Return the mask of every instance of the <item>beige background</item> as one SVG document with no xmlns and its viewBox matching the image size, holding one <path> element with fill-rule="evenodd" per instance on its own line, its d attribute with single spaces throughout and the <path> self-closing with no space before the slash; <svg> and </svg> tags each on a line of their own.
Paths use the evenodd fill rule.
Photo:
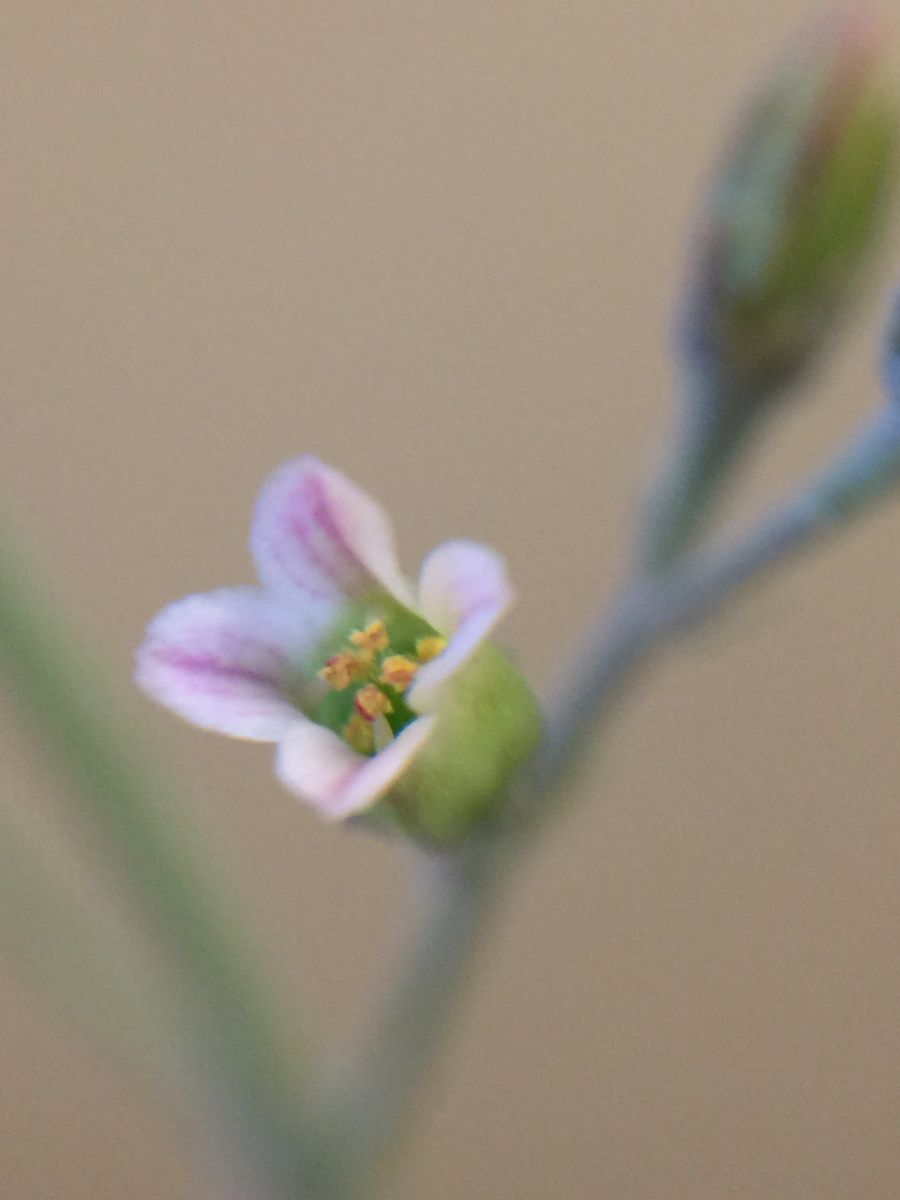
<svg viewBox="0 0 900 1200">
<path fill-rule="evenodd" d="M 375 490 L 395 512 L 407 563 L 448 535 L 480 537 L 506 552 L 522 599 L 505 633 L 540 686 L 617 576 L 633 502 L 671 414 L 669 322 L 694 201 L 738 98 L 811 5 L 795 0 L 588 1 L 265 0 L 206 3 L 12 0 L 3 19 L 2 440 L 4 499 L 55 596 L 100 646 L 119 697 L 155 753 L 185 779 L 193 818 L 235 886 L 290 1009 L 307 1007 L 334 1037 L 352 1028 L 375 985 L 402 885 L 401 865 L 389 847 L 321 827 L 272 781 L 269 754 L 183 727 L 133 694 L 129 661 L 146 619 L 163 603 L 191 590 L 251 579 L 244 538 L 257 484 L 283 457 L 312 450 Z M 520 878 L 449 1051 L 434 1079 L 392 1194 L 396 1199 L 610 1197 L 620 1200 L 837 1200 L 900 1195 L 898 691 L 899 507 L 885 510 L 754 598 L 648 678 L 581 787 L 579 800 Z M 22 1200 L 188 1200 L 196 1188 L 176 1133 L 135 1084 L 108 1070 L 9 974 L 0 984 L 0 1194 Z M 879 394 L 873 363 L 889 274 L 809 402 L 791 411 L 744 489 L 752 504 L 822 457 Z M 67 818 L 64 795 L 6 706 L 0 740 L 7 800 L 47 837 Z"/>
</svg>

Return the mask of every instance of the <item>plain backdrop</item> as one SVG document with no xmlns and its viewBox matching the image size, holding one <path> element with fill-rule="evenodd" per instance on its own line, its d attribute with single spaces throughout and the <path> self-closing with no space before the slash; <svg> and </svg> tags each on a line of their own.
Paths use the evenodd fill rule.
<svg viewBox="0 0 900 1200">
<path fill-rule="evenodd" d="M 388 844 L 322 826 L 273 780 L 270 751 L 197 732 L 147 703 L 131 686 L 131 655 L 151 614 L 183 593 L 252 579 L 245 543 L 251 504 L 262 478 L 286 456 L 312 451 L 372 489 L 394 513 L 407 565 L 450 535 L 483 539 L 507 555 L 520 603 L 502 633 L 541 688 L 619 576 L 635 504 L 674 415 L 671 321 L 698 195 L 739 103 L 789 34 L 816 9 L 802 0 L 562 0 L 226 0 L 210 3 L 13 0 L 5 6 L 0 94 L 3 158 L 0 314 L 3 506 L 54 598 L 102 658 L 119 704 L 185 791 L 188 818 L 235 896 L 293 1020 L 309 1019 L 332 1041 L 351 1033 L 378 992 L 403 894 L 403 861 Z M 395 1199 L 602 1197 L 618 1200 L 888 1200 L 900 1194 L 899 707 L 900 506 L 888 506 L 759 591 L 645 677 L 599 755 L 592 755 L 574 802 L 517 880 L 428 1091 L 390 1194 Z M 18 1200 L 189 1200 L 197 1186 L 176 1127 L 134 1080 L 114 1072 L 9 970 L 0 980 L 0 1193 Z M 880 396 L 875 360 L 892 271 L 890 262 L 818 379 L 761 446 L 738 499 L 751 509 L 822 460 Z M 3 804 L 50 846 L 60 869 L 98 880 L 102 868 L 42 750 L 2 700 Z"/>
</svg>

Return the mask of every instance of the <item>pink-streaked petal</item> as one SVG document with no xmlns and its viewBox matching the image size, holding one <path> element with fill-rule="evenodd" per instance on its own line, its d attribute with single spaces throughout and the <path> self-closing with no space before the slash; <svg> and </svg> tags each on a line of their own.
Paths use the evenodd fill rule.
<svg viewBox="0 0 900 1200">
<path fill-rule="evenodd" d="M 297 718 L 297 711 L 284 696 L 284 688 L 294 677 L 321 631 L 310 627 L 302 612 L 293 610 L 278 599 L 254 588 L 234 588 L 190 596 L 165 608 L 151 623 L 137 655 L 136 681 L 151 697 L 198 726 L 251 740 L 278 741 Z"/>
<path fill-rule="evenodd" d="M 423 564 L 419 588 L 419 609 L 434 628 L 449 639 L 447 648 L 435 659 L 421 668 L 407 696 L 407 703 L 417 712 L 432 712 L 439 703 L 440 692 L 447 681 L 469 658 L 487 637 L 513 603 L 514 594 L 507 577 L 504 562 L 494 551 L 477 543 L 455 541 L 443 544 L 430 553 Z"/>
<path fill-rule="evenodd" d="M 302 593 L 332 606 L 346 597 L 359 596 L 378 584 L 407 606 L 410 601 L 410 589 L 397 564 L 392 527 L 382 509 L 363 491 L 338 472 L 309 456 L 283 464 L 266 482 L 257 501 L 251 537 L 251 548 L 262 584 L 280 592 Z"/>
<path fill-rule="evenodd" d="M 426 717 L 415 720 L 372 759 L 359 755 L 335 733 L 304 718 L 299 719 L 282 741 L 278 749 L 277 770 L 280 778 L 288 788 L 329 820 L 340 820 L 367 809 L 383 796 L 407 769 L 432 732 L 435 718 Z"/>
<path fill-rule="evenodd" d="M 490 611 L 497 614 L 497 620 L 510 607 L 514 598 L 502 558 L 490 548 L 475 542 L 458 540 L 445 543 L 432 550 L 423 562 L 418 589 L 419 612 L 442 634 L 448 636 L 456 633 L 465 620 L 477 612 Z"/>
</svg>

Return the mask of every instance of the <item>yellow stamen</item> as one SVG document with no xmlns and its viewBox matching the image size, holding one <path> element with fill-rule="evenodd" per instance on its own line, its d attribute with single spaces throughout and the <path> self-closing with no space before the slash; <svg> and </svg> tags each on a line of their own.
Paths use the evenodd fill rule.
<svg viewBox="0 0 900 1200">
<path fill-rule="evenodd" d="M 364 665 L 358 656 L 345 653 L 339 653 L 329 658 L 317 675 L 332 688 L 339 691 L 346 689 L 351 683 L 365 674 Z"/>
<path fill-rule="evenodd" d="M 404 691 L 412 681 L 419 668 L 418 664 L 411 659 L 402 655 L 392 655 L 383 660 L 380 681 L 389 684 L 400 692 Z"/>
<path fill-rule="evenodd" d="M 359 690 L 354 699 L 354 704 L 358 713 L 368 721 L 373 721 L 377 715 L 393 712 L 393 707 L 389 699 L 375 684 L 369 683 Z"/>
<path fill-rule="evenodd" d="M 355 711 L 343 731 L 344 738 L 356 752 L 367 755 L 371 754 L 374 748 L 374 733 L 371 722 Z"/>
<path fill-rule="evenodd" d="M 446 639 L 439 636 L 427 636 L 418 639 L 416 643 L 416 653 L 422 663 L 429 662 L 443 652 L 447 645 Z"/>
<path fill-rule="evenodd" d="M 364 629 L 355 631 L 350 634 L 350 642 L 360 650 L 380 653 L 387 649 L 389 644 L 389 636 L 384 622 L 378 618 L 370 622 Z"/>
</svg>

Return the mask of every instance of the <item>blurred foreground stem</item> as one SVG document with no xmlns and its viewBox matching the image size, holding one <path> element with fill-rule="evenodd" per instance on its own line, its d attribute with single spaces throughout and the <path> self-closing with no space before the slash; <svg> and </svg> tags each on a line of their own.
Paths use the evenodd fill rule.
<svg viewBox="0 0 900 1200">
<path fill-rule="evenodd" d="M 92 903 L 83 886 L 61 872 L 57 854 L 48 855 L 35 837 L 27 835 L 9 813 L 0 808 L 0 951 L 24 983 L 34 985 L 66 1022 L 78 1028 L 91 1044 L 113 1058 L 131 1080 L 140 1079 L 160 1093 L 171 1062 L 157 985 L 123 924 L 102 903 Z"/>
<path fill-rule="evenodd" d="M 297 1128 L 300 1094 L 291 1056 L 258 983 L 261 974 L 234 930 L 233 913 L 220 910 L 183 831 L 174 825 L 172 804 L 131 749 L 136 741 L 120 728 L 115 705 L 59 632 L 37 588 L 28 586 L 26 572 L 0 531 L 0 670 L 35 731 L 38 745 L 57 759 L 97 830 L 122 882 L 134 890 L 142 914 L 170 959 L 179 988 L 170 1005 L 184 1027 L 185 1045 L 198 1048 L 198 1061 L 186 1065 L 202 1077 L 208 1118 L 225 1154 L 235 1154 L 268 1189 L 256 1193 L 255 1200 L 296 1200 Z"/>
</svg>

